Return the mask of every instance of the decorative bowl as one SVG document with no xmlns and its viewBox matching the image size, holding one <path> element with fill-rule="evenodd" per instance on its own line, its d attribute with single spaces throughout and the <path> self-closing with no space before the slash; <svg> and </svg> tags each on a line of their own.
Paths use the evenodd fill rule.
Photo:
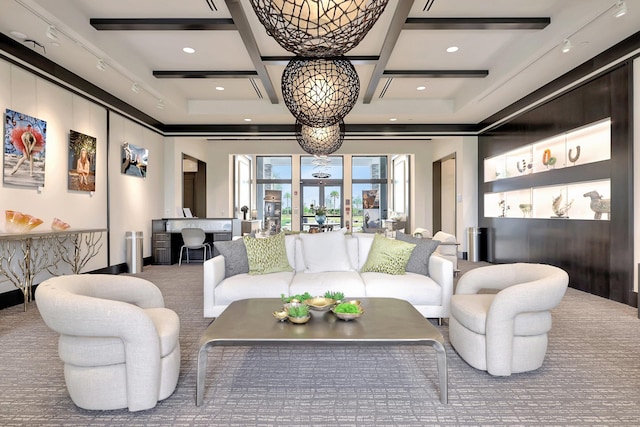
<svg viewBox="0 0 640 427">
<path fill-rule="evenodd" d="M 288 316 L 288 320 L 293 323 L 298 324 L 302 324 L 306 323 L 310 320 L 311 316 L 309 314 L 308 316 L 302 317 L 296 317 Z"/>
<path fill-rule="evenodd" d="M 335 309 L 338 306 L 334 306 L 331 310 L 334 315 L 339 319 L 347 321 L 359 318 L 360 317 L 364 314 L 364 310 L 360 305 L 358 300 L 357 304 L 355 301 L 350 301 L 349 304 L 353 304 L 357 306 L 360 312 L 356 313 L 352 313 L 336 312 Z"/>
<path fill-rule="evenodd" d="M 287 320 L 288 316 L 288 314 L 286 310 L 281 310 L 279 311 L 275 311 L 273 312 L 273 316 L 281 322 Z"/>
<path fill-rule="evenodd" d="M 330 309 L 335 303 L 334 299 L 317 296 L 306 300 L 305 299 L 304 304 L 308 305 L 311 310 L 318 311 L 326 311 Z"/>
<path fill-rule="evenodd" d="M 363 308 L 359 313 L 339 313 L 333 312 L 336 317 L 342 320 L 349 321 L 361 317 L 364 312 Z"/>
<path fill-rule="evenodd" d="M 29 231 L 34 228 L 43 223 L 41 219 L 17 211 L 9 210 L 5 210 L 6 226 L 6 231 L 9 233 L 24 233 Z"/>
</svg>

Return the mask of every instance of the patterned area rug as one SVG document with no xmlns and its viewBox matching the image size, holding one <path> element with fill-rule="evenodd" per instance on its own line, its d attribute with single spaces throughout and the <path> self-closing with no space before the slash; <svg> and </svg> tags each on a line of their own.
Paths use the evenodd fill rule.
<svg viewBox="0 0 640 427">
<path fill-rule="evenodd" d="M 0 310 L 0 419 L 3 426 L 85 426 L 89 425 L 166 426 L 430 426 L 481 425 L 492 426 L 639 425 L 640 416 L 640 321 L 634 308 L 571 289 L 554 313 L 549 347 L 543 367 L 537 371 L 504 378 L 494 377 L 472 368 L 460 359 L 448 343 L 447 325 L 437 326 L 446 339 L 449 368 L 449 405 L 440 404 L 434 351 L 427 347 L 343 347 L 329 346 L 281 347 L 232 347 L 211 349 L 203 406 L 195 407 L 196 363 L 199 337 L 211 321 L 202 317 L 202 265 L 193 264 L 181 266 L 147 266 L 139 276 L 149 279 L 162 289 L 167 306 L 177 312 L 181 319 L 182 368 L 176 392 L 152 410 L 135 413 L 125 411 L 88 411 L 77 408 L 68 397 L 64 382 L 62 364 L 57 356 L 57 336 L 44 325 L 33 302 L 24 313 L 21 306 Z"/>
</svg>

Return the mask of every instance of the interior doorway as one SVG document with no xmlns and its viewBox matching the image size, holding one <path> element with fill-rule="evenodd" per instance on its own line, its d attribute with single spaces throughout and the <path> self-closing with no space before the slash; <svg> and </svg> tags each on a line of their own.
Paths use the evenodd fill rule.
<svg viewBox="0 0 640 427">
<path fill-rule="evenodd" d="M 183 153 L 182 164 L 183 168 L 183 201 L 182 205 L 184 209 L 188 208 L 194 217 L 207 218 L 207 212 L 206 208 L 207 204 L 206 197 L 207 192 L 206 183 L 206 163 Z"/>
<path fill-rule="evenodd" d="M 433 228 L 432 232 L 443 231 L 455 236 L 457 225 L 456 220 L 457 216 L 456 189 L 456 157 L 454 152 L 452 154 L 438 160 L 433 163 L 433 198 L 432 202 L 433 210 Z"/>
</svg>

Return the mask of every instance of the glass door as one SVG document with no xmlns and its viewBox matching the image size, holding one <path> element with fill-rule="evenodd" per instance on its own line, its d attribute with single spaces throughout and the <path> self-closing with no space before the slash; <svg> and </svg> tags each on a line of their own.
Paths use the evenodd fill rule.
<svg viewBox="0 0 640 427">
<path fill-rule="evenodd" d="M 342 227 L 342 184 L 318 183 L 306 183 L 303 181 L 301 188 L 301 199 L 302 203 L 301 218 L 301 231 L 308 231 L 312 229 L 317 229 L 321 231 L 338 229 Z M 319 207 L 326 208 L 324 224 L 319 224 L 316 218 L 316 211 Z"/>
</svg>

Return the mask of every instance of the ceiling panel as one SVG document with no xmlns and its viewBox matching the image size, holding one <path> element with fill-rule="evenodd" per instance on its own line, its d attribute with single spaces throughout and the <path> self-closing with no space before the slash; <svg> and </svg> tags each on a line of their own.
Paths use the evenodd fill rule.
<svg viewBox="0 0 640 427">
<path fill-rule="evenodd" d="M 251 29 L 244 39 L 238 31 L 99 31 L 90 25 L 90 18 L 208 18 L 231 19 L 225 0 L 213 0 L 219 10 L 211 12 L 205 0 L 178 2 L 160 2 L 156 0 L 55 0 L 0 0 L 0 32 L 12 37 L 10 31 L 21 31 L 44 48 L 19 38 L 14 39 L 160 121 L 168 124 L 191 123 L 240 123 L 250 114 L 254 123 L 293 123 L 293 118 L 282 102 L 280 79 L 285 63 L 264 64 L 278 103 L 272 103 L 267 94 L 265 83 L 258 78 L 253 79 L 264 99 L 258 97 L 250 79 L 163 79 L 152 76 L 154 70 L 177 71 L 255 71 L 263 66 L 260 56 L 291 56 L 270 37 L 258 21 L 248 0 L 239 0 Z M 363 104 L 363 95 L 374 75 L 375 63 L 355 64 L 361 83 L 361 94 L 358 104 L 345 120 L 349 123 L 388 123 L 389 118 L 398 118 L 397 123 L 477 123 L 634 33 L 640 28 L 640 0 L 627 0 L 628 14 L 618 20 L 612 16 L 617 0 L 414 0 L 409 18 L 549 17 L 552 22 L 543 30 L 402 30 L 383 71 L 454 70 L 489 70 L 485 78 L 438 79 L 430 78 L 393 78 L 385 88 L 388 77 L 373 80 L 375 90 L 370 104 Z M 384 41 L 396 9 L 402 0 L 391 0 L 379 21 L 361 43 L 347 55 L 381 56 Z M 50 23 L 61 32 L 57 48 L 45 34 Z M 247 35 L 255 40 L 258 52 L 253 60 L 244 42 Z M 560 54 L 559 47 L 565 38 L 571 38 L 575 48 L 568 54 Z M 101 57 L 108 63 L 105 71 L 99 71 L 95 65 Z M 444 50 L 453 44 L 460 47 L 456 54 L 448 54 Z M 184 46 L 194 47 L 197 53 L 189 55 L 181 51 Z M 138 94 L 131 91 L 133 81 L 142 87 Z M 166 107 L 161 110 L 155 107 L 159 100 L 165 101 Z M 224 92 L 214 90 L 217 85 L 225 86 Z M 418 85 L 427 86 L 425 91 L 416 91 Z"/>
</svg>

